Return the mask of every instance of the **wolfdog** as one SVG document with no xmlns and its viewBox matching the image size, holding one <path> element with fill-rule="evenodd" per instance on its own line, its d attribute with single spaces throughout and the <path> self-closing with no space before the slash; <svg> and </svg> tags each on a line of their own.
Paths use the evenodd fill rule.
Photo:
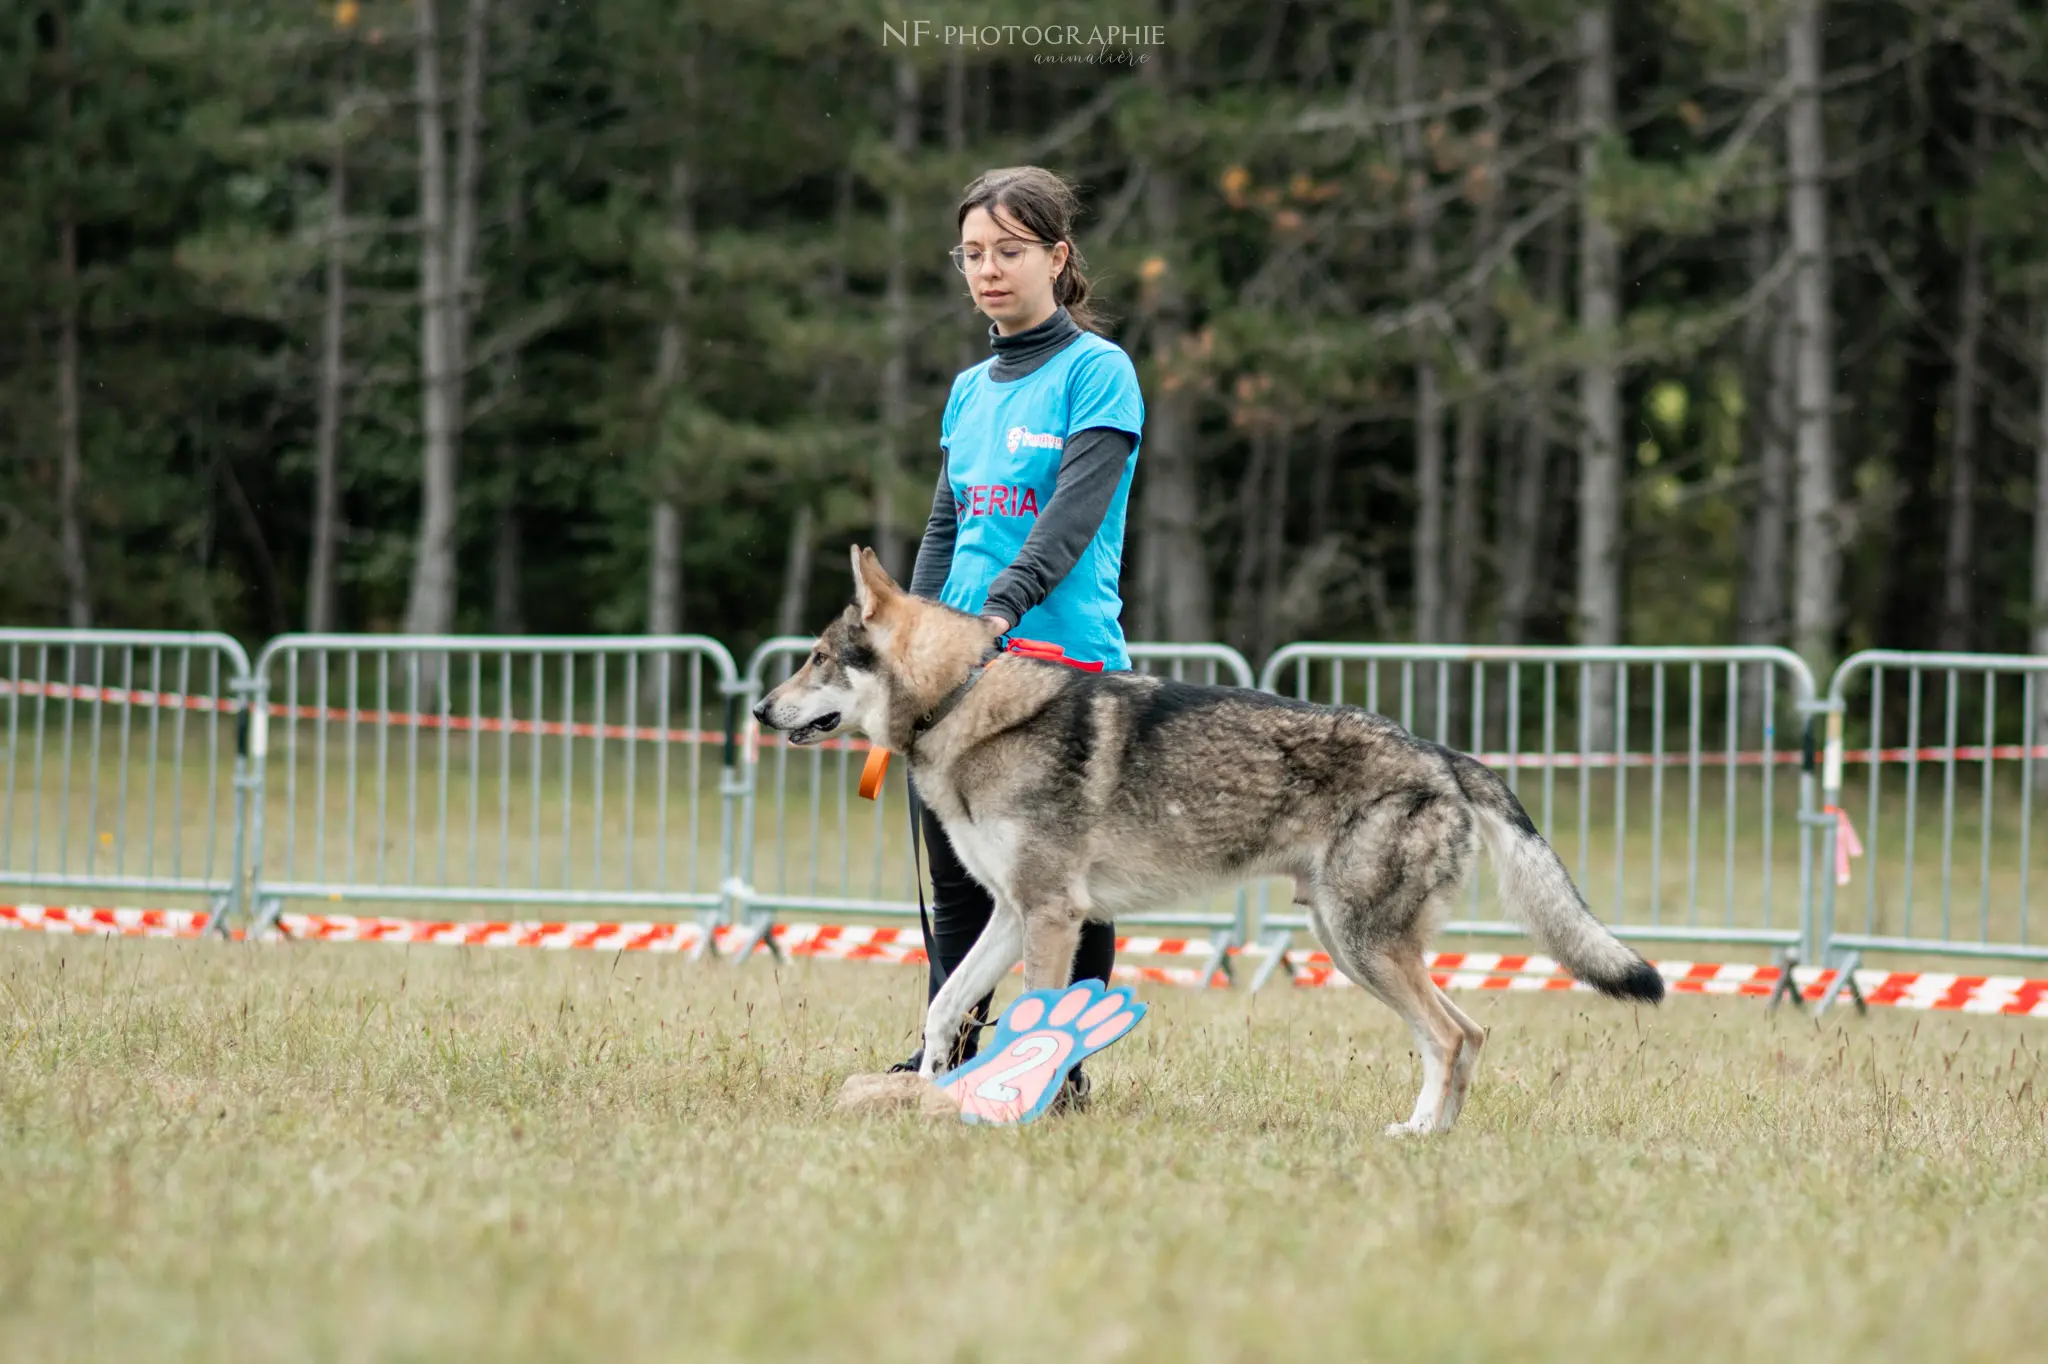
<svg viewBox="0 0 2048 1364">
<path fill-rule="evenodd" d="M 935 1077 L 970 1007 L 1022 960 L 1025 990 L 1066 986 L 1081 922 L 1161 908 L 1250 878 L 1293 877 L 1296 898 L 1336 966 L 1406 1022 L 1422 1059 L 1423 1081 L 1410 1118 L 1387 1127 L 1390 1135 L 1441 1132 L 1457 1120 L 1486 1035 L 1429 977 L 1424 951 L 1486 843 L 1509 911 L 1579 979 L 1615 999 L 1659 1002 L 1665 990 L 1659 973 L 1600 923 L 1511 790 L 1483 764 L 1359 708 L 1311 704 L 1248 689 L 1189 685 L 1130 672 L 1093 673 L 1001 651 L 991 622 L 903 592 L 869 549 L 853 547 L 854 600 L 824 632 L 801 668 L 757 703 L 755 720 L 799 746 L 851 730 L 906 758 L 914 787 L 940 820 L 966 868 L 991 891 L 996 910 L 985 931 L 930 1004 L 925 1022 L 923 1075 Z"/>
</svg>

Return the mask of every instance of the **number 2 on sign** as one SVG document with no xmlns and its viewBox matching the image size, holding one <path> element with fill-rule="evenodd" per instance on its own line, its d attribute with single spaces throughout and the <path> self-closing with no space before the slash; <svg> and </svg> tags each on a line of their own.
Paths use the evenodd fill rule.
<svg viewBox="0 0 2048 1364">
<path fill-rule="evenodd" d="M 1006 1083 L 1026 1074 L 1052 1057 L 1060 1049 L 1057 1040 L 1049 1036 L 1039 1035 L 1022 1038 L 1009 1049 L 1009 1056 L 1018 1057 L 1031 1053 L 1027 1058 L 984 1080 L 974 1091 L 977 1097 L 997 1103 L 1011 1103 L 1018 1099 L 1020 1091 Z"/>
</svg>

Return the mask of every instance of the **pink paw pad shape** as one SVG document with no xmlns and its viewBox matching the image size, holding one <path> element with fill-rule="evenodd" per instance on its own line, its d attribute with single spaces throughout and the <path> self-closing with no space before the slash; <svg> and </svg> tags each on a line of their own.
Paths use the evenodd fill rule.
<svg viewBox="0 0 2048 1364">
<path fill-rule="evenodd" d="M 1129 1033 L 1147 1010 L 1123 987 L 1106 988 L 1092 979 L 1062 989 L 1032 991 L 1019 995 L 999 1018 L 994 1039 L 973 1060 L 940 1078 L 939 1086 L 960 1103 L 962 1121 L 973 1124 L 1018 1125 L 1032 1121 L 1047 1111 L 1074 1065 Z"/>
</svg>

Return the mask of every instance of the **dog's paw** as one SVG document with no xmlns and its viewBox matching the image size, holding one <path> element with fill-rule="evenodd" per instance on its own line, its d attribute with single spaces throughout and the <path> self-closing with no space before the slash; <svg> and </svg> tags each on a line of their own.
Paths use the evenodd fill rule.
<svg viewBox="0 0 2048 1364">
<path fill-rule="evenodd" d="M 1032 991 L 1019 996 L 1001 1018 L 993 1041 L 978 1057 L 944 1076 L 939 1088 L 958 1101 L 963 1122 L 1014 1125 L 1034 1120 L 1048 1108 L 1070 1070 L 1083 1059 L 1127 1035 L 1147 1010 L 1123 987 L 1107 988 L 1090 979 L 1061 990 Z"/>
<path fill-rule="evenodd" d="M 1394 1138 L 1417 1137 L 1434 1135 L 1442 1129 L 1432 1124 L 1411 1121 L 1391 1123 L 1385 1130 L 1385 1135 Z"/>
</svg>

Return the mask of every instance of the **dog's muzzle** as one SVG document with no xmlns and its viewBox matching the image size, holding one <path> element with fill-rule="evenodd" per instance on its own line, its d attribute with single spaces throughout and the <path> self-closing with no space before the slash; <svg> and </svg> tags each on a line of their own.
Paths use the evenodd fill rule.
<svg viewBox="0 0 2048 1364">
<path fill-rule="evenodd" d="M 793 746 L 807 745 L 820 737 L 836 731 L 841 724 L 841 713 L 831 712 L 788 731 L 786 740 Z"/>
<path fill-rule="evenodd" d="M 821 734 L 833 732 L 840 726 L 841 712 L 831 712 L 785 731 L 788 743 L 796 747 L 812 742 Z M 783 726 L 777 724 L 771 716 L 771 706 L 768 698 L 764 698 L 752 708 L 752 716 L 764 728 L 770 730 L 783 730 Z"/>
</svg>

